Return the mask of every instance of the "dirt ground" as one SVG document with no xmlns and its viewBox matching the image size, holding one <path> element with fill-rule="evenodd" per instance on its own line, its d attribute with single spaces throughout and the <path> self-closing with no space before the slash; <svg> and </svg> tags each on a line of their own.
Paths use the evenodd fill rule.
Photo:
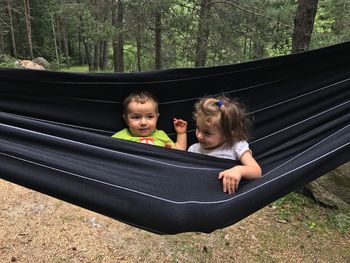
<svg viewBox="0 0 350 263">
<path fill-rule="evenodd" d="M 218 230 L 211 234 L 193 233 L 188 233 L 169 236 L 153 234 L 127 225 L 106 217 L 25 188 L 0 180 L 0 262 L 53 262 L 57 263 L 66 262 L 174 262 L 335 262 L 350 262 L 350 233 L 328 227 L 324 222 L 331 211 L 327 208 L 316 206 L 306 206 L 294 216 L 286 220 L 281 217 L 281 209 L 273 205 L 268 206 L 236 224 L 225 229 Z M 284 210 L 288 211 L 287 203 Z"/>
</svg>

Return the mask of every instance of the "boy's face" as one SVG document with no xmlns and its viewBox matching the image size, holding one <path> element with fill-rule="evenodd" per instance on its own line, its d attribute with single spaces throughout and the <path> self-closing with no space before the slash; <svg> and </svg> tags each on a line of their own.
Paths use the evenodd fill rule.
<svg viewBox="0 0 350 263">
<path fill-rule="evenodd" d="M 142 137 L 146 137 L 152 135 L 156 128 L 158 118 L 157 105 L 154 101 L 148 100 L 143 104 L 132 101 L 128 104 L 127 113 L 126 115 L 123 115 L 125 121 L 128 126 L 131 133 L 135 136 Z"/>
</svg>

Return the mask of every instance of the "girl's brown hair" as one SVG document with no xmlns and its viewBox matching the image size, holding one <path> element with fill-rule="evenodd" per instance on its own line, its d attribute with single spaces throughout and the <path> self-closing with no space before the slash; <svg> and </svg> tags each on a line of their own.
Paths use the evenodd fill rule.
<svg viewBox="0 0 350 263">
<path fill-rule="evenodd" d="M 237 142 L 243 140 L 249 140 L 249 130 L 251 126 L 251 121 L 249 117 L 246 109 L 244 105 L 233 99 L 223 95 L 220 96 L 203 98 L 195 104 L 194 109 L 193 116 L 194 120 L 200 119 L 204 124 L 208 126 L 215 125 L 225 136 L 229 145 L 232 145 Z"/>
<path fill-rule="evenodd" d="M 126 115 L 127 115 L 128 111 L 128 105 L 132 102 L 143 104 L 150 100 L 156 103 L 156 111 L 158 114 L 158 106 L 159 102 L 155 95 L 147 91 L 144 91 L 140 90 L 142 91 L 137 91 L 130 94 L 123 100 L 123 114 Z"/>
</svg>

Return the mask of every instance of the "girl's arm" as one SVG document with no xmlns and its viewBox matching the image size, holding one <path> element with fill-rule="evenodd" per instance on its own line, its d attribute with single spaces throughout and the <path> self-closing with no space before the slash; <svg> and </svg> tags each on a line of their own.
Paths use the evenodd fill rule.
<svg viewBox="0 0 350 263">
<path fill-rule="evenodd" d="M 223 180 L 223 191 L 232 194 L 237 190 L 241 179 L 244 178 L 249 179 L 253 179 L 260 178 L 262 174 L 261 169 L 259 165 L 253 157 L 250 151 L 245 151 L 242 155 L 240 159 L 241 164 L 233 167 L 220 173 L 218 178 Z"/>
<path fill-rule="evenodd" d="M 181 119 L 178 119 L 174 118 L 173 123 L 174 123 L 174 127 L 177 134 L 177 140 L 175 144 L 175 148 L 181 150 L 187 150 L 187 122 Z"/>
</svg>

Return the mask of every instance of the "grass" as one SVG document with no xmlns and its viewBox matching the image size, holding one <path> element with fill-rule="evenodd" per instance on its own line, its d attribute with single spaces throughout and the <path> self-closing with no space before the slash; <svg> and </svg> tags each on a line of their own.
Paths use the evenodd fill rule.
<svg viewBox="0 0 350 263">
<path fill-rule="evenodd" d="M 345 234 L 350 232 L 350 210 L 340 210 L 323 207 L 317 204 L 309 198 L 303 195 L 294 192 L 286 196 L 281 198 L 273 203 L 271 207 L 276 208 L 279 220 L 287 222 L 303 221 L 307 229 L 316 231 L 317 230 L 325 230 L 325 229 L 338 231 L 341 233 Z"/>
<path fill-rule="evenodd" d="M 72 66 L 68 68 L 62 68 L 58 71 L 68 72 L 83 73 L 87 73 L 89 72 L 88 65 L 82 65 L 78 66 Z M 97 72 L 101 73 L 105 72 L 103 73 L 113 72 L 110 70 L 107 70 L 103 71 L 97 71 Z"/>
<path fill-rule="evenodd" d="M 69 72 L 85 73 L 89 72 L 88 66 L 87 65 L 84 65 L 80 66 L 72 66 L 69 68 L 61 68 L 60 71 Z"/>
</svg>

